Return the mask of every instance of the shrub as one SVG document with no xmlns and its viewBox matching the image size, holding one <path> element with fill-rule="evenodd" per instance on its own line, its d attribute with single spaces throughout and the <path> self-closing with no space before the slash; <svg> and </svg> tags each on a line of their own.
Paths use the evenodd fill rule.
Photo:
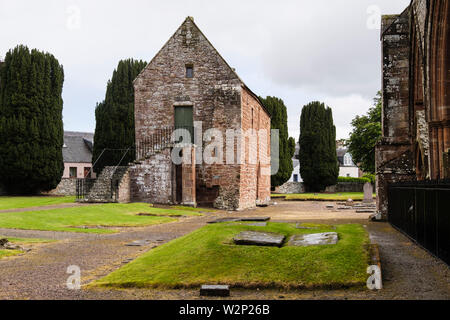
<svg viewBox="0 0 450 320">
<path fill-rule="evenodd" d="M 353 177 L 338 177 L 338 183 L 342 182 L 346 182 L 363 183 L 372 182 L 370 178 L 366 177 L 357 178 Z"/>
</svg>

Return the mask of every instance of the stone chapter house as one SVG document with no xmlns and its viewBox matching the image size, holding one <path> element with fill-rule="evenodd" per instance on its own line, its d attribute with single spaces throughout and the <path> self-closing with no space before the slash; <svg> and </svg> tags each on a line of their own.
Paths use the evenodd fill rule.
<svg viewBox="0 0 450 320">
<path fill-rule="evenodd" d="M 383 100 L 382 123 L 382 139 L 377 146 L 376 155 L 377 187 L 379 218 L 386 218 L 388 213 L 388 187 L 390 183 L 420 180 L 435 180 L 450 179 L 450 166 L 449 162 L 450 140 L 450 0 L 413 0 L 408 8 L 401 15 L 382 16 L 382 90 Z"/>
<path fill-rule="evenodd" d="M 123 202 L 147 202 L 161 204 L 206 205 L 229 210 L 239 210 L 267 203 L 270 199 L 270 116 L 258 98 L 240 79 L 236 73 L 220 55 L 195 24 L 192 17 L 188 17 L 174 34 L 134 81 L 135 93 L 135 123 L 137 160 L 128 167 L 106 167 L 100 175 L 87 197 L 86 201 L 107 200 Z M 172 159 L 172 153 L 175 146 L 169 135 L 178 127 L 187 129 L 194 136 L 200 132 L 200 139 L 182 145 L 183 164 L 176 164 Z M 223 163 L 213 163 L 202 161 L 202 155 L 206 152 L 208 143 L 215 142 L 216 136 L 209 142 L 201 134 L 212 128 L 218 129 L 223 136 L 223 149 L 216 147 L 211 151 L 212 157 L 223 155 Z M 231 139 L 225 133 L 230 129 L 246 131 L 250 129 L 258 130 L 266 129 L 268 133 L 264 139 L 258 139 L 251 145 L 249 136 L 239 135 Z M 242 155 L 242 161 L 225 162 L 226 142 L 230 139 L 234 141 L 232 155 L 237 159 Z M 257 161 L 248 161 L 249 155 L 252 151 L 257 153 Z M 110 190 L 108 185 L 116 186 L 116 190 Z M 98 194 L 103 194 L 103 199 L 99 199 Z M 202 131 L 197 131 L 199 123 Z M 264 146 L 264 152 L 258 153 Z"/>
</svg>

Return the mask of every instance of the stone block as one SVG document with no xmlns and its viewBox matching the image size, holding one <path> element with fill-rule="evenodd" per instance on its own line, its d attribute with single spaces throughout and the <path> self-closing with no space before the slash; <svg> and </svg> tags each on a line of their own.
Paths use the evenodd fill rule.
<svg viewBox="0 0 450 320">
<path fill-rule="evenodd" d="M 334 232 L 329 232 L 325 233 L 308 234 L 300 235 L 294 235 L 289 239 L 288 244 L 290 246 L 303 246 L 326 245 L 332 245 L 337 244 L 338 240 L 338 234 Z"/>
<path fill-rule="evenodd" d="M 264 232 L 249 231 L 245 231 L 235 236 L 233 240 L 235 244 L 240 245 L 246 245 L 267 246 L 275 246 L 280 247 L 283 243 L 285 236 L 280 234 Z"/>
<path fill-rule="evenodd" d="M 266 217 L 268 216 L 264 217 L 247 217 L 239 218 L 239 221 L 256 221 L 260 222 L 269 221 L 270 219 L 270 217 Z"/>
<path fill-rule="evenodd" d="M 230 296 L 230 289 L 228 285 L 202 285 L 200 291 L 200 296 L 211 296 L 222 297 L 226 297 Z"/>
</svg>

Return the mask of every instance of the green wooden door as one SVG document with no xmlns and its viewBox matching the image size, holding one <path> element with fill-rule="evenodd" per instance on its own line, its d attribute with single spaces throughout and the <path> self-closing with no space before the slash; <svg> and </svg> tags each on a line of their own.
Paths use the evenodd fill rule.
<svg viewBox="0 0 450 320">
<path fill-rule="evenodd" d="M 191 107 L 186 107 L 182 106 L 184 107 L 175 107 L 175 127 L 176 129 L 180 128 L 185 129 L 188 131 L 191 136 L 191 141 L 193 144 L 193 108 Z M 184 139 L 183 139 L 185 143 L 188 140 Z"/>
</svg>

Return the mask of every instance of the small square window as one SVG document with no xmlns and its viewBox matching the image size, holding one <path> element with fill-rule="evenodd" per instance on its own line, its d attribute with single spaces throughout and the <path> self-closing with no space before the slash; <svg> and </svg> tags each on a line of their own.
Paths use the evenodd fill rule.
<svg viewBox="0 0 450 320">
<path fill-rule="evenodd" d="M 186 68 L 186 78 L 193 78 L 194 74 L 194 69 L 192 65 L 187 65 Z"/>
<path fill-rule="evenodd" d="M 69 170 L 69 177 L 72 178 L 77 178 L 77 167 L 70 167 Z"/>
</svg>

